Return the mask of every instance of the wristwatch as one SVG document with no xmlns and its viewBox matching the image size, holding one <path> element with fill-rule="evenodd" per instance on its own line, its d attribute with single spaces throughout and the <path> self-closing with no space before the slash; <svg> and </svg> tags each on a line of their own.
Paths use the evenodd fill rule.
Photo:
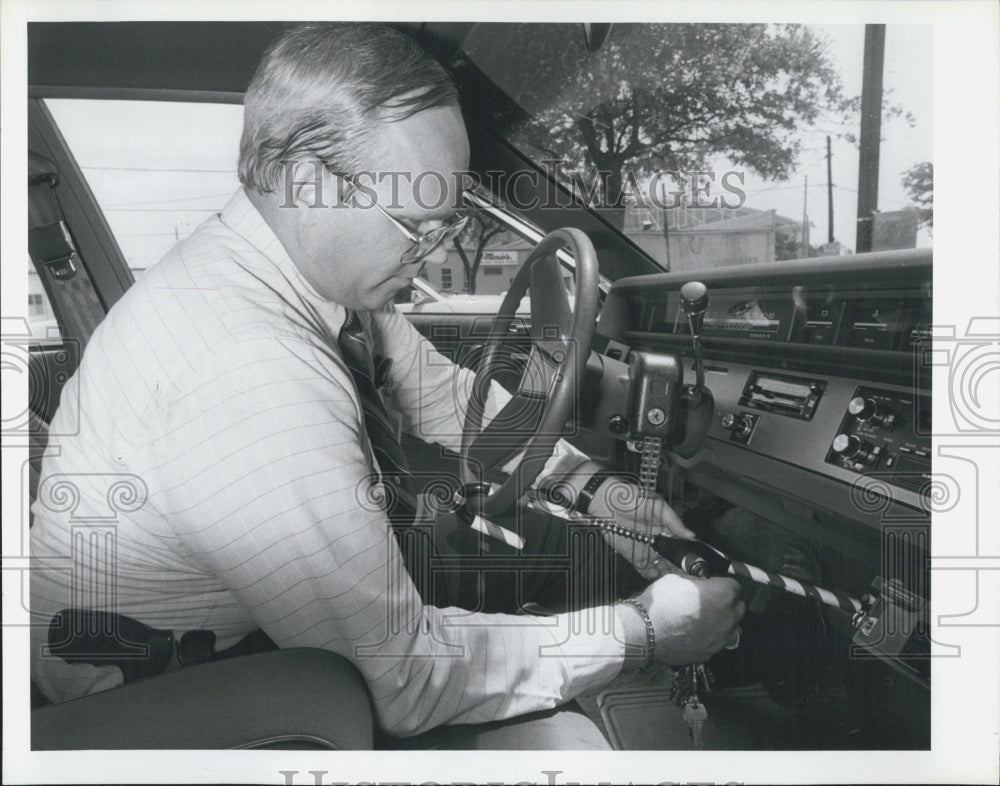
<svg viewBox="0 0 1000 786">
<path fill-rule="evenodd" d="M 603 483 L 609 478 L 615 476 L 617 473 L 605 470 L 599 470 L 591 476 L 578 494 L 573 506 L 574 511 L 585 514 L 589 512 L 589 508 L 594 496 Z"/>
</svg>

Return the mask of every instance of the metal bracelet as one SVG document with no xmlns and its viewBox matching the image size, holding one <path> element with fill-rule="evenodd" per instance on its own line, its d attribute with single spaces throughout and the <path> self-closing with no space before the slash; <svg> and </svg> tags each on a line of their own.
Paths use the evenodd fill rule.
<svg viewBox="0 0 1000 786">
<path fill-rule="evenodd" d="M 644 666 L 649 664 L 653 659 L 655 651 L 655 630 L 651 619 L 647 609 L 641 602 L 634 598 L 629 598 L 621 601 L 621 603 L 628 604 L 637 610 L 641 617 L 645 626 L 646 636 L 646 656 Z"/>
</svg>

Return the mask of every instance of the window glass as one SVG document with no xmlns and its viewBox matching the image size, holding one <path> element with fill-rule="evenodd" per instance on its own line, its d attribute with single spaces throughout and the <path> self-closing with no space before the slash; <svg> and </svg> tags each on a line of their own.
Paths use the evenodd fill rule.
<svg viewBox="0 0 1000 786">
<path fill-rule="evenodd" d="M 134 276 L 138 276 L 163 256 L 176 241 L 188 235 L 209 216 L 219 211 L 239 186 L 236 171 L 243 108 L 239 105 L 198 103 L 75 99 L 49 99 L 45 102 L 98 202 Z M 115 128 L 115 134 L 106 133 L 107 128 Z"/>
<path fill-rule="evenodd" d="M 176 241 L 184 237 L 209 216 L 219 211 L 239 185 L 236 173 L 239 140 L 242 124 L 242 106 L 204 103 L 51 99 L 45 101 L 69 146 L 109 224 L 135 277 L 163 256 Z M 435 288 L 450 294 L 502 295 L 520 264 L 534 244 L 512 233 L 488 215 L 477 213 L 461 236 L 448 247 L 446 263 L 425 268 L 425 279 Z M 110 126 L 120 131 L 112 136 L 101 131 Z"/>
<path fill-rule="evenodd" d="M 675 24 L 613 24 L 605 41 L 596 47 L 583 24 L 489 23 L 474 26 L 452 68 L 472 112 L 604 217 L 665 270 L 696 270 L 819 255 L 853 253 L 857 237 L 860 99 L 864 69 L 865 25 Z M 884 87 L 874 249 L 931 245 L 926 208 L 932 153 L 932 27 L 916 25 L 885 26 Z"/>
<path fill-rule="evenodd" d="M 61 343 L 61 337 L 57 322 L 40 278 L 35 270 L 32 262 L 29 257 L 28 264 L 28 321 L 32 339 L 40 343 Z"/>
</svg>

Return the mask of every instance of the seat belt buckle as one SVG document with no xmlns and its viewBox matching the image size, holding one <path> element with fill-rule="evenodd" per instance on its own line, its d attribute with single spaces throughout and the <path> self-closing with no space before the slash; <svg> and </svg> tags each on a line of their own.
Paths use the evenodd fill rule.
<svg viewBox="0 0 1000 786">
<path fill-rule="evenodd" d="M 48 270 L 53 279 L 63 281 L 72 280 L 79 268 L 79 255 L 66 223 L 62 220 L 29 230 L 29 255 Z"/>
</svg>

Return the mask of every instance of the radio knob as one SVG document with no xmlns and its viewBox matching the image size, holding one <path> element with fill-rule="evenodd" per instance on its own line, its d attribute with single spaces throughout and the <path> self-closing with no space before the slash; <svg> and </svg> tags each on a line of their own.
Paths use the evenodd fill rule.
<svg viewBox="0 0 1000 786">
<path fill-rule="evenodd" d="M 860 421 L 868 421 L 876 414 L 877 408 L 876 402 L 871 399 L 859 396 L 852 399 L 848 406 L 848 412 Z"/>
<path fill-rule="evenodd" d="M 834 452 L 846 458 L 854 457 L 861 449 L 862 445 L 861 440 L 857 437 L 844 434 L 840 434 L 835 437 L 832 447 Z"/>
</svg>

